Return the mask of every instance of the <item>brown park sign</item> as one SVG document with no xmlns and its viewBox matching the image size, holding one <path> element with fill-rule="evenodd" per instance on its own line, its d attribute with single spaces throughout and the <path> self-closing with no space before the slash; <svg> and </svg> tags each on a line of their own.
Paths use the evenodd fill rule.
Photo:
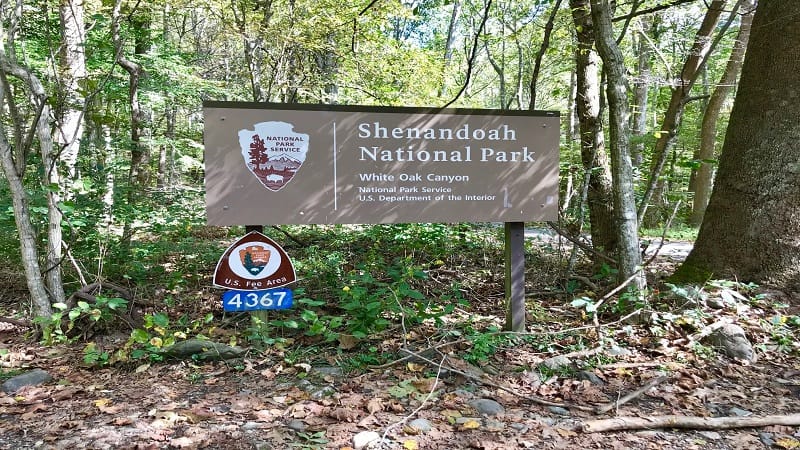
<svg viewBox="0 0 800 450">
<path fill-rule="evenodd" d="M 439 222 L 485 221 L 506 222 L 556 220 L 558 204 L 559 112 L 365 107 L 219 102 L 204 102 L 207 222 L 211 225 Z"/>
<path fill-rule="evenodd" d="M 272 289 L 290 284 L 296 281 L 296 272 L 290 259 L 281 246 L 268 237 L 256 231 L 252 231 L 235 242 L 229 247 L 220 259 L 215 270 L 213 281 L 213 286 L 245 291 L 251 291 Z"/>
</svg>

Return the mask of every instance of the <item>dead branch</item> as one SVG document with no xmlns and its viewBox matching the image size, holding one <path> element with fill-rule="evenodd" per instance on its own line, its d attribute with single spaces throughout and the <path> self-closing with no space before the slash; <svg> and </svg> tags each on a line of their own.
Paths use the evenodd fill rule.
<svg viewBox="0 0 800 450">
<path fill-rule="evenodd" d="M 21 327 L 27 328 L 32 326 L 32 322 L 28 320 L 23 320 L 7 318 L 0 317 L 0 323 L 8 323 L 16 326 Z"/>
<path fill-rule="evenodd" d="M 665 375 L 661 377 L 658 377 L 652 380 L 640 388 L 622 397 L 618 400 L 605 405 L 596 407 L 595 412 L 599 414 L 603 414 L 624 404 L 638 397 L 650 389 L 668 379 Z"/>
<path fill-rule="evenodd" d="M 92 303 L 96 302 L 96 296 L 93 294 L 97 291 L 100 291 L 105 288 L 117 292 L 120 296 L 122 298 L 132 303 L 133 301 L 133 297 L 127 289 L 115 284 L 107 282 L 95 282 L 82 287 L 71 295 L 67 302 L 68 306 L 74 306 L 78 298 L 85 300 Z"/>
<path fill-rule="evenodd" d="M 572 236 L 569 232 L 559 226 L 557 223 L 551 221 L 547 224 L 557 233 L 573 243 L 587 253 L 592 254 L 616 267 L 617 262 L 616 260 L 596 250 L 576 237 Z"/>
<path fill-rule="evenodd" d="M 758 417 L 706 417 L 673 415 L 650 417 L 618 417 L 610 419 L 591 420 L 584 423 L 581 428 L 586 433 L 633 430 L 669 428 L 716 430 L 738 428 L 754 428 L 774 425 L 793 426 L 800 426 L 800 414 L 791 414 L 789 415 L 777 415 Z"/>
</svg>

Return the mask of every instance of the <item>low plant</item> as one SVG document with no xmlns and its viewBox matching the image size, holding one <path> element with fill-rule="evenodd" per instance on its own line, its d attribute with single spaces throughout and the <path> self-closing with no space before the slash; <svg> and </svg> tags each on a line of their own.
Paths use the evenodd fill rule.
<svg viewBox="0 0 800 450">
<path fill-rule="evenodd" d="M 48 317 L 39 317 L 34 320 L 41 330 L 43 344 L 48 345 L 59 343 L 73 342 L 79 338 L 81 334 L 86 335 L 89 331 L 101 328 L 110 328 L 116 317 L 127 308 L 128 301 L 122 298 L 98 296 L 92 304 L 86 301 L 78 301 L 75 307 L 70 309 L 65 303 L 57 303 L 53 304 L 54 312 Z"/>
</svg>

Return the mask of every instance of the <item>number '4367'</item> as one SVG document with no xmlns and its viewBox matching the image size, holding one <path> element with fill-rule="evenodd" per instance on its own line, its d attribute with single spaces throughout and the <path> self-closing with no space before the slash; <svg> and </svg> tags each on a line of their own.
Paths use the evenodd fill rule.
<svg viewBox="0 0 800 450">
<path fill-rule="evenodd" d="M 282 288 L 254 291 L 228 291 L 223 294 L 222 299 L 223 309 L 226 311 L 248 311 L 259 310 L 282 309 L 287 309 L 292 306 L 293 294 L 292 289 Z"/>
</svg>

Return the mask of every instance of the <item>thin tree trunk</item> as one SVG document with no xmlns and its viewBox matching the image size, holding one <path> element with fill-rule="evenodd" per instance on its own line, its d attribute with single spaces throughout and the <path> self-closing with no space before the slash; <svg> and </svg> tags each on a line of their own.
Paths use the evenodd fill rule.
<svg viewBox="0 0 800 450">
<path fill-rule="evenodd" d="M 41 112 L 36 124 L 36 132 L 39 142 L 41 156 L 45 171 L 45 181 L 44 185 L 46 193 L 48 209 L 48 236 L 46 246 L 47 250 L 45 260 L 46 267 L 45 274 L 45 282 L 50 294 L 53 303 L 65 303 L 66 299 L 62 279 L 62 272 L 61 265 L 63 257 L 62 248 L 63 243 L 62 230 L 62 213 L 59 208 L 60 198 L 59 190 L 49 187 L 61 185 L 58 166 L 58 156 L 53 150 L 53 144 L 50 123 L 50 110 L 43 87 L 39 92 L 40 84 L 36 90 L 36 96 L 43 105 Z M 30 83 L 33 92 L 35 83 Z"/>
<path fill-rule="evenodd" d="M 706 162 L 714 158 L 717 132 L 716 127 L 725 100 L 732 91 L 743 62 L 755 8 L 752 1 L 748 0 L 743 6 L 744 12 L 742 16 L 739 31 L 724 72 L 717 86 L 711 95 L 706 106 L 702 121 L 698 157 L 701 162 L 694 179 L 694 199 L 690 221 L 692 225 L 700 225 L 707 206 L 712 184 L 712 165 Z"/>
<path fill-rule="evenodd" d="M 455 41 L 456 29 L 461 11 L 461 0 L 453 0 L 453 9 L 451 15 L 445 47 L 443 69 L 443 78 L 442 85 L 439 91 L 439 98 L 443 97 L 446 93 L 448 88 L 448 82 L 447 69 L 449 64 L 452 59 L 453 49 Z"/>
<path fill-rule="evenodd" d="M 724 9 L 727 0 L 714 0 L 710 5 L 699 29 L 695 36 L 693 45 L 685 61 L 676 86 L 673 87 L 669 103 L 662 122 L 660 133 L 655 145 L 650 170 L 648 185 L 642 199 L 637 212 L 640 221 L 644 221 L 649 203 L 660 186 L 659 179 L 680 126 L 686 102 L 692 89 L 716 42 L 711 37 L 715 30 Z M 657 216 L 653 221 L 657 223 Z"/>
<path fill-rule="evenodd" d="M 634 85 L 634 97 L 633 132 L 639 141 L 632 148 L 632 159 L 635 167 L 639 167 L 643 160 L 643 156 L 645 145 L 643 141 L 647 128 L 648 101 L 652 64 L 652 54 L 644 34 L 648 33 L 651 29 L 651 24 L 645 20 L 640 20 L 639 23 L 641 27 L 637 41 L 637 79 Z"/>
<path fill-rule="evenodd" d="M 587 197 L 593 246 L 602 252 L 613 254 L 616 250 L 617 235 L 614 226 L 613 193 L 610 165 L 606 149 L 601 116 L 599 74 L 599 58 L 594 49 L 595 36 L 589 0 L 570 0 L 570 7 L 577 34 L 578 44 L 575 55 L 576 63 L 576 105 L 578 116 L 580 133 L 581 155 L 585 176 L 589 178 Z"/>
<path fill-rule="evenodd" d="M 0 121 L 0 162 L 11 192 L 15 221 L 19 237 L 22 262 L 26 277 L 26 281 L 36 317 L 49 317 L 52 313 L 51 303 L 40 268 L 36 233 L 32 224 L 28 204 L 29 200 L 22 178 L 24 174 L 25 162 L 31 142 L 20 135 L 24 132 L 20 123 L 15 124 L 14 143 L 18 148 L 14 149 L 6 135 L 4 121 Z M 7 75 L 11 75 L 22 80 L 31 88 L 35 111 L 35 126 L 49 115 L 49 108 L 45 102 L 44 90 L 41 84 L 28 70 L 17 65 L 6 54 L 4 50 L 0 49 L 0 110 L 9 111 L 12 116 L 17 116 L 17 111 L 13 101 Z"/>
<path fill-rule="evenodd" d="M 69 184 L 77 178 L 76 168 L 80 142 L 84 132 L 83 109 L 85 100 L 80 92 L 80 84 L 87 76 L 85 57 L 85 46 L 84 15 L 83 0 L 60 0 L 59 12 L 62 29 L 62 43 L 60 55 L 61 83 L 63 91 L 63 104 L 58 112 L 58 124 L 56 136 L 56 140 L 62 147 L 60 151 L 60 159 L 64 172 L 62 187 L 65 199 L 71 199 Z"/>
<path fill-rule="evenodd" d="M 538 79 L 544 54 L 549 46 L 551 36 L 555 20 L 562 0 L 556 0 L 556 1 L 552 8 L 551 13 L 545 26 L 544 32 L 540 48 L 539 49 L 535 56 L 530 85 L 530 100 L 529 109 L 531 110 L 535 109 L 537 92 Z"/>
<path fill-rule="evenodd" d="M 624 63 L 624 58 L 615 40 L 611 19 L 609 0 L 591 0 L 591 10 L 598 52 L 602 58 L 607 79 L 607 95 L 609 115 L 609 137 L 614 205 L 614 212 L 617 228 L 617 246 L 618 274 L 620 281 L 631 280 L 636 288 L 643 289 L 646 285 L 646 280 L 642 272 L 633 181 L 633 166 L 631 161 L 628 95 L 628 85 Z"/>
<path fill-rule="evenodd" d="M 158 189 L 163 189 L 167 186 L 168 178 L 168 160 L 174 145 L 177 107 L 174 103 L 166 104 L 165 115 L 166 128 L 164 134 L 165 141 L 159 148 L 159 154 L 157 178 L 156 183 Z"/>
<path fill-rule="evenodd" d="M 124 43 L 120 35 L 120 11 L 122 0 L 116 0 L 112 13 L 112 37 L 116 54 L 116 63 L 124 69 L 129 75 L 129 92 L 128 99 L 131 116 L 130 120 L 131 158 L 129 177 L 133 186 L 143 184 L 146 178 L 145 169 L 142 165 L 147 150 L 141 138 L 143 134 L 144 114 L 139 101 L 138 94 L 139 83 L 143 73 L 142 65 L 128 59 L 125 55 Z"/>
</svg>

